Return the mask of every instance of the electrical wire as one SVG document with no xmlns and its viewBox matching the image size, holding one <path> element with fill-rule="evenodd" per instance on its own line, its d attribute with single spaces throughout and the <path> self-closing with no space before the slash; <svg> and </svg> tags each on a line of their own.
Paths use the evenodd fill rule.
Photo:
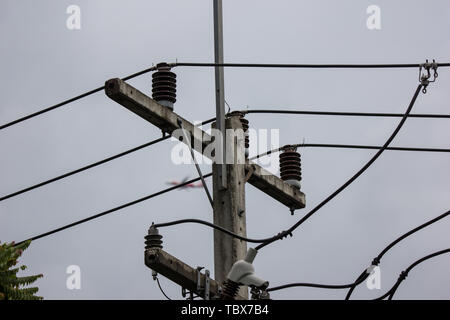
<svg viewBox="0 0 450 320">
<path fill-rule="evenodd" d="M 287 284 L 275 287 L 269 288 L 265 291 L 271 292 L 269 291 L 275 291 L 288 288 L 295 287 L 310 287 L 326 289 L 344 289 L 349 288 L 354 285 L 354 283 L 341 285 L 331 285 L 325 284 L 305 283 L 291 283 Z M 365 280 L 361 280 L 356 284 L 359 284 Z"/>
<path fill-rule="evenodd" d="M 61 102 L 33 113 L 17 119 L 2 125 L 0 125 L 0 130 L 4 129 L 11 126 L 24 121 L 35 117 L 53 110 L 61 107 L 75 101 L 91 95 L 100 91 L 106 87 L 102 86 L 97 88 L 96 88 L 74 97 Z M 154 66 L 135 73 L 125 77 L 120 80 L 125 81 L 144 74 L 158 69 Z"/>
<path fill-rule="evenodd" d="M 4 196 L 0 197 L 0 202 L 5 200 L 19 195 L 32 190 L 65 178 L 84 171 L 103 164 L 131 153 L 135 152 L 139 150 L 157 143 L 170 138 L 170 136 L 166 136 L 161 138 L 151 141 L 136 147 L 125 151 L 107 158 L 99 161 L 80 168 L 66 173 L 31 186 L 12 193 Z"/>
<path fill-rule="evenodd" d="M 417 98 L 423 86 L 419 83 L 414 94 L 404 115 L 394 131 L 384 144 L 382 148 L 378 150 L 376 154 L 357 172 L 348 180 L 340 187 L 306 214 L 306 215 L 284 233 L 292 236 L 292 232 L 296 229 L 316 212 L 335 197 L 341 192 L 345 189 L 353 182 L 373 164 L 376 160 L 385 150 L 390 144 L 402 127 L 414 105 Z M 284 238 L 284 236 L 276 235 L 272 239 L 257 246 L 255 250 L 259 250 L 275 241 L 280 240 Z"/>
<path fill-rule="evenodd" d="M 172 299 L 168 297 L 162 288 L 160 284 L 159 278 L 157 277 L 156 276 L 156 281 L 159 288 L 161 292 L 166 298 L 168 300 L 172 300 Z"/>
<path fill-rule="evenodd" d="M 9 194 L 4 196 L 0 197 L 0 202 L 27 192 L 68 177 L 73 175 L 95 167 L 106 163 L 113 160 L 147 147 L 168 139 L 172 136 L 168 135 L 161 138 L 153 140 L 139 146 L 132 148 L 120 153 L 96 162 L 66 173 L 58 176 L 36 184 L 31 186 Z M 209 123 L 215 120 L 215 118 L 201 122 L 199 125 L 204 125 Z"/>
<path fill-rule="evenodd" d="M 264 239 L 253 239 L 242 237 L 227 230 L 219 226 L 213 225 L 208 222 L 194 219 L 189 219 L 179 220 L 163 224 L 157 224 L 160 227 L 184 223 L 191 223 L 193 222 L 207 225 L 244 241 L 256 243 L 262 243 L 255 248 L 258 250 L 275 241 L 283 239 L 289 235 L 292 236 L 292 232 L 307 219 L 324 205 L 338 194 L 361 175 L 376 159 L 392 141 L 402 126 L 411 110 L 423 85 L 419 84 L 415 93 L 401 121 L 384 145 L 368 163 L 338 189 L 313 209 L 306 215 L 289 229 L 287 231 L 283 231 L 272 237 Z M 53 230 L 20 242 L 18 244 L 22 243 L 29 240 L 35 240 L 55 233 L 113 212 L 135 204 L 173 190 L 190 183 L 200 180 L 200 178 L 196 178 L 173 187 L 169 188 L 128 203 L 78 221 Z M 205 178 L 211 176 L 212 172 L 203 177 Z"/>
<path fill-rule="evenodd" d="M 171 67 L 225 67 L 266 68 L 347 68 L 362 68 L 366 69 L 381 68 L 419 68 L 423 66 L 423 64 L 282 64 L 272 63 L 272 64 L 256 63 L 196 63 L 177 62 L 167 64 Z M 104 86 L 102 86 L 86 92 L 77 96 L 38 111 L 7 123 L 0 126 L 0 130 L 4 129 L 21 122 L 32 118 L 68 104 L 75 101 L 93 94 L 104 89 Z M 125 81 L 152 71 L 157 70 L 157 66 L 153 66 L 120 79 Z M 435 67 L 449 67 L 450 63 L 437 63 Z"/>
<path fill-rule="evenodd" d="M 374 300 L 381 300 L 385 298 L 386 297 L 388 297 L 388 300 L 392 300 L 392 299 L 394 295 L 401 283 L 405 280 L 408 275 L 410 271 L 418 265 L 434 257 L 448 253 L 450 253 L 450 248 L 442 250 L 441 250 L 428 255 L 417 260 L 413 263 L 406 269 L 402 272 L 400 274 L 397 281 L 389 291 L 388 291 L 382 296 Z"/>
<path fill-rule="evenodd" d="M 430 225 L 435 223 L 440 220 L 450 215 L 450 209 L 442 214 L 428 221 L 409 231 L 405 233 L 393 241 L 384 248 L 377 256 L 373 260 L 371 265 L 378 266 L 382 258 L 390 249 L 403 240 L 413 234 Z M 353 292 L 357 285 L 358 280 L 362 277 L 364 277 L 363 280 L 367 279 L 368 275 L 365 271 L 363 271 L 348 292 L 345 298 L 347 300 L 349 300 Z"/>
<path fill-rule="evenodd" d="M 266 109 L 255 109 L 253 110 L 245 110 L 239 111 L 245 114 L 289 114 L 312 115 L 337 116 L 345 116 L 368 117 L 396 117 L 400 118 L 404 115 L 400 113 L 384 113 L 362 112 L 347 112 L 317 111 L 295 110 Z M 407 118 L 450 118 L 450 114 L 410 114 Z"/>
<path fill-rule="evenodd" d="M 288 288 L 295 287 L 311 287 L 327 289 L 345 289 L 349 288 L 352 292 L 356 286 L 357 286 L 367 279 L 370 274 L 369 269 L 365 269 L 357 279 L 354 283 L 342 285 L 315 284 L 313 283 L 290 283 L 285 285 L 274 287 L 267 289 L 267 291 L 275 291 Z M 407 237 L 436 222 L 450 215 L 450 210 L 432 219 L 409 231 L 404 234 L 393 241 L 384 249 L 380 253 L 377 257 L 373 259 L 372 266 L 377 266 L 380 262 L 381 258 L 393 247 L 398 243 Z M 389 295 L 391 291 L 388 291 L 385 295 L 377 299 L 383 299 Z M 345 298 L 347 299 L 351 296 L 349 295 Z"/>
<path fill-rule="evenodd" d="M 136 200 L 129 202 L 108 210 L 102 212 L 88 217 L 66 225 L 49 231 L 19 242 L 14 245 L 17 246 L 27 241 L 33 241 L 56 233 L 75 226 L 98 218 L 114 212 L 136 204 L 155 197 L 184 186 L 197 181 L 201 178 L 195 178 L 172 187 L 167 188 L 152 194 L 146 196 Z M 204 179 L 212 175 L 212 173 L 204 175 Z"/>
<path fill-rule="evenodd" d="M 252 243 L 262 243 L 267 241 L 271 239 L 272 238 L 258 239 L 253 239 L 241 236 L 226 229 L 220 226 L 214 224 L 207 221 L 196 219 L 179 219 L 181 220 L 176 220 L 165 223 L 162 223 L 154 224 L 154 227 L 157 228 L 172 226 L 182 224 L 190 223 L 194 223 L 204 225 L 220 231 L 237 239 Z"/>
<path fill-rule="evenodd" d="M 169 63 L 169 67 L 233 67 L 256 68 L 320 68 L 355 69 L 369 69 L 392 68 L 418 68 L 424 65 L 422 64 L 354 64 L 291 64 L 269 63 L 201 63 L 179 62 L 174 63 Z M 450 63 L 437 63 L 437 67 L 450 67 Z"/>
<path fill-rule="evenodd" d="M 306 148 L 310 147 L 323 148 L 330 148 L 351 149 L 369 149 L 374 150 L 383 148 L 381 146 L 363 145 L 336 144 L 321 144 L 304 143 L 300 144 L 295 144 L 291 146 L 298 148 Z M 388 147 L 384 150 L 399 151 L 426 152 L 432 152 L 449 153 L 450 149 L 440 148 L 429 148 L 407 147 Z M 266 152 L 250 158 L 249 160 L 253 160 L 284 150 L 285 146 L 279 148 L 271 150 Z"/>
</svg>

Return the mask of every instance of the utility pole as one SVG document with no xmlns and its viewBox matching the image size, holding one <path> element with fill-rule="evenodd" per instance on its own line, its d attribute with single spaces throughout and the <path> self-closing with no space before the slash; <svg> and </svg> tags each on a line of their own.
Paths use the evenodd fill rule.
<svg viewBox="0 0 450 320">
<path fill-rule="evenodd" d="M 225 120 L 224 75 L 224 68 L 216 65 L 215 70 L 216 116 L 216 122 L 212 125 L 221 132 L 222 140 L 221 152 L 217 156 L 219 163 L 213 163 L 213 205 L 214 223 L 242 236 L 246 236 L 245 197 L 245 169 L 243 164 L 236 164 L 238 155 L 243 157 L 245 152 L 244 142 L 237 139 L 227 141 L 226 129 L 234 129 L 243 128 L 237 116 Z M 214 272 L 216 280 L 220 282 L 225 281 L 228 273 L 234 263 L 245 256 L 247 249 L 246 243 L 214 229 Z M 213 0 L 214 34 L 214 55 L 216 64 L 224 64 L 223 35 L 222 0 Z M 228 152 L 233 152 L 233 164 L 226 164 Z M 239 294 L 247 299 L 248 295 L 247 288 L 242 287 Z"/>
<path fill-rule="evenodd" d="M 305 195 L 297 188 L 269 172 L 255 163 L 245 158 L 244 136 L 237 133 L 226 144 L 229 159 L 231 163 L 224 163 L 227 170 L 227 189 L 220 188 L 219 179 L 219 166 L 213 166 L 213 191 L 214 223 L 242 236 L 246 236 L 245 186 L 247 182 L 286 206 L 291 210 L 305 208 Z M 175 100 L 175 81 L 176 75 L 167 70 L 167 64 L 161 64 L 161 69 L 154 76 L 153 99 L 122 80 L 117 78 L 106 81 L 105 86 L 105 92 L 107 96 L 145 120 L 161 129 L 166 134 L 176 136 L 174 131 L 178 129 L 184 129 L 190 139 L 183 139 L 179 136 L 180 141 L 214 161 L 215 155 L 203 152 L 213 142 L 213 137 L 173 111 L 173 104 Z M 214 230 L 214 238 L 215 276 L 217 280 L 210 279 L 206 271 L 202 275 L 199 268 L 194 269 L 163 250 L 158 238 L 154 241 L 149 241 L 145 251 L 145 264 L 150 268 L 180 285 L 200 295 L 206 299 L 210 297 L 215 298 L 220 294 L 220 287 L 226 279 L 227 275 L 235 261 L 244 257 L 246 249 L 246 243 Z M 232 129 L 243 129 L 242 121 L 239 116 L 230 116 L 225 122 L 225 128 Z M 235 299 L 248 299 L 248 290 L 244 287 Z M 149 229 L 149 238 L 160 236 L 151 233 Z M 263 218 L 264 212 L 254 212 Z M 238 163 L 238 159 L 244 159 L 243 163 Z"/>
<path fill-rule="evenodd" d="M 238 159 L 245 159 L 245 154 L 244 137 L 233 136 L 232 141 L 227 141 L 227 153 L 229 157 L 232 155 L 233 164 L 226 164 L 227 178 L 228 185 L 227 189 L 221 189 L 219 175 L 220 167 L 213 164 L 213 174 L 214 224 L 218 225 L 242 236 L 246 237 L 245 185 L 245 163 L 238 164 Z M 214 263 L 215 279 L 220 282 L 225 281 L 232 266 L 236 261 L 244 258 L 246 254 L 247 248 L 246 242 L 232 237 L 214 229 Z M 238 116 L 232 116 L 225 120 L 225 129 L 233 129 L 232 133 L 237 129 L 242 129 L 242 125 Z M 239 294 L 245 298 L 248 298 L 248 291 L 246 287 L 241 287 Z"/>
</svg>

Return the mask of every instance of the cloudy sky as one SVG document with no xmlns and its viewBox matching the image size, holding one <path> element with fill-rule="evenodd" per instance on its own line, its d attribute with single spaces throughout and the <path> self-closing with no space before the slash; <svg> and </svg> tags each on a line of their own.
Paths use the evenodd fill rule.
<svg viewBox="0 0 450 320">
<path fill-rule="evenodd" d="M 144 1 L 90 0 L 61 1 L 2 0 L 0 6 L 0 67 L 0 120 L 2 124 L 102 85 L 107 79 L 125 76 L 162 61 L 213 62 L 213 1 L 159 0 Z M 420 63 L 433 58 L 440 62 L 450 62 L 448 0 L 434 0 L 432 6 L 422 1 L 351 0 L 339 1 L 229 1 L 224 1 L 224 49 L 226 62 L 279 63 Z M 254 262 L 257 274 L 275 286 L 291 282 L 350 283 L 386 245 L 403 233 L 449 209 L 450 158 L 448 154 L 387 151 L 354 183 L 298 229 L 292 238 L 278 242 L 261 250 Z M 164 299 L 143 260 L 145 235 L 150 224 L 182 218 L 212 219 L 212 210 L 202 189 L 175 191 L 34 242 L 20 261 L 29 266 L 28 273 L 43 273 L 45 277 L 37 282 L 45 299 Z M 0 195 L 4 195 L 160 137 L 159 130 L 100 93 L 91 96 L 41 116 L 0 131 Z M 0 203 L 0 238 L 2 242 L 19 241 L 165 188 L 167 180 L 197 176 L 194 165 L 173 165 L 169 156 L 175 142 L 165 141 L 99 167 L 4 201 Z M 225 72 L 226 100 L 234 110 L 272 108 L 286 109 L 373 112 L 404 112 L 418 83 L 416 69 L 347 70 L 265 69 L 227 68 Z M 303 174 L 302 191 L 306 193 L 307 207 L 291 216 L 287 208 L 249 185 L 246 190 L 247 232 L 250 237 L 267 237 L 286 229 L 353 175 L 376 151 L 369 150 L 316 149 L 301 149 Z M 400 120 L 393 118 L 358 118 L 279 115 L 248 115 L 252 128 L 280 129 L 280 143 L 312 143 L 383 144 Z M 400 243 L 385 256 L 381 265 L 381 290 L 369 290 L 362 284 L 353 297 L 361 299 L 376 297 L 392 286 L 401 271 L 418 258 L 449 246 L 448 230 L 450 222 L 447 218 Z M 178 81 L 176 111 L 191 121 L 205 120 L 215 115 L 214 69 L 181 67 L 175 69 Z M 166 250 L 191 265 L 213 270 L 213 231 L 203 226 L 182 225 L 161 229 Z M 450 299 L 450 254 L 430 260 L 413 270 L 396 294 L 399 299 Z M 449 148 L 448 119 L 409 119 L 392 145 Z M 448 113 L 450 70 L 440 69 L 438 81 L 430 86 L 427 94 L 419 96 L 412 113 Z M 273 299 L 343 299 L 345 291 L 304 288 L 293 288 L 272 293 Z M 81 269 L 81 290 L 67 290 L 66 267 L 77 264 Z M 66 8 L 74 3 L 81 8 L 81 30 L 68 30 Z M 378 5 L 381 10 L 381 30 L 369 30 L 366 25 L 368 5 Z M 151 94 L 151 74 L 128 81 L 144 93 Z M 171 298 L 180 298 L 180 288 L 161 276 L 161 284 Z M 211 169 L 203 164 L 203 173 Z"/>
</svg>

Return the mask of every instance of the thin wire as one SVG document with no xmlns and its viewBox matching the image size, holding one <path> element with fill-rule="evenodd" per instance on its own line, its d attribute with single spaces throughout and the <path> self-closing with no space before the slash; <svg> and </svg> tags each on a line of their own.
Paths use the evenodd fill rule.
<svg viewBox="0 0 450 320">
<path fill-rule="evenodd" d="M 158 278 L 159 277 L 156 277 L 156 281 L 160 290 L 162 293 L 167 299 L 168 300 L 172 300 L 172 299 L 168 297 L 162 288 L 160 284 L 160 282 Z"/>
<path fill-rule="evenodd" d="M 304 143 L 300 144 L 295 144 L 292 146 L 299 148 L 317 147 L 318 148 L 333 148 L 354 149 L 372 149 L 374 150 L 383 148 L 381 146 L 363 145 L 336 144 L 321 144 Z M 399 151 L 426 152 L 434 152 L 449 153 L 450 149 L 440 148 L 429 148 L 407 147 L 388 147 L 384 150 Z M 250 158 L 249 160 L 253 160 L 284 150 L 284 146 L 279 148 L 271 150 L 266 152 Z"/>
<path fill-rule="evenodd" d="M 253 67 L 262 68 L 419 68 L 424 64 L 273 64 L 251 63 L 187 63 L 177 62 L 168 64 L 171 67 L 179 67 L 183 66 L 194 67 L 244 67 L 249 68 Z M 49 107 L 10 122 L 0 126 L 0 130 L 50 111 L 100 91 L 104 89 L 104 85 L 92 90 Z M 157 69 L 157 66 L 151 67 L 122 78 L 125 81 Z M 438 63 L 436 67 L 449 67 L 450 63 Z"/>
<path fill-rule="evenodd" d="M 101 86 L 69 99 L 54 105 L 38 111 L 7 123 L 0 126 L 0 130 L 1 130 L 16 124 L 32 118 L 63 106 L 75 101 L 91 95 L 100 91 L 106 87 Z M 157 69 L 156 66 L 154 66 L 122 78 L 125 81 Z"/>
<path fill-rule="evenodd" d="M 5 200 L 19 195 L 32 190 L 43 186 L 57 181 L 92 168 L 103 164 L 126 155 L 132 153 L 149 146 L 170 138 L 170 136 L 167 136 L 151 141 L 136 147 L 125 151 L 107 158 L 72 171 L 66 173 L 39 183 L 23 189 L 4 196 L 0 197 L 0 202 Z"/>
<path fill-rule="evenodd" d="M 310 287 L 326 289 L 344 289 L 349 288 L 354 285 L 354 283 L 341 285 L 329 285 L 325 284 L 305 283 L 291 283 L 287 284 L 275 287 L 269 288 L 265 291 L 271 292 L 269 291 L 275 291 L 288 288 L 295 287 Z M 359 280 L 358 284 L 365 280 Z"/>
<path fill-rule="evenodd" d="M 303 283 L 292 283 L 276 287 L 270 288 L 266 291 L 274 291 L 292 287 L 311 287 L 327 289 L 344 289 L 348 288 L 351 290 L 345 299 L 349 299 L 351 293 L 355 288 L 357 286 L 367 279 L 369 275 L 368 269 L 365 269 L 357 279 L 354 283 L 343 285 L 329 285 L 325 284 Z M 413 229 L 402 235 L 392 242 L 373 260 L 372 265 L 378 265 L 382 257 L 394 246 L 402 240 L 409 236 L 430 225 L 450 215 L 450 210 L 442 214 Z M 376 299 L 383 299 L 389 295 L 391 291 L 388 291 L 386 294 Z"/>
<path fill-rule="evenodd" d="M 190 151 L 191 156 L 202 183 L 203 188 L 211 205 L 212 208 L 214 208 L 213 200 L 206 184 L 200 168 L 195 157 L 194 151 L 191 145 L 190 140 L 187 135 L 182 125 L 182 121 L 180 120 L 179 119 L 178 123 L 182 131 L 184 139 L 186 140 L 186 143 Z"/>
<path fill-rule="evenodd" d="M 384 151 L 389 145 L 398 133 L 402 127 L 406 120 L 423 86 L 419 84 L 414 94 L 404 115 L 396 128 L 380 150 L 378 150 L 376 154 L 356 173 L 340 187 L 320 203 L 301 219 L 289 229 L 285 231 L 283 236 L 278 235 L 273 237 L 271 240 L 261 244 L 256 247 L 256 251 L 274 242 L 275 241 L 283 239 L 286 234 L 291 235 L 294 230 L 296 229 L 311 216 L 345 189 L 363 173 L 369 168 Z"/>
<path fill-rule="evenodd" d="M 196 219 L 181 219 L 179 220 L 171 221 L 166 223 L 162 223 L 154 224 L 156 228 L 172 226 L 181 224 L 190 223 L 194 223 L 204 225 L 220 231 L 231 236 L 240 240 L 241 240 L 252 243 L 262 243 L 271 239 L 272 238 L 258 239 L 253 239 L 244 237 L 230 231 L 220 226 L 214 224 L 207 221 Z"/>
<path fill-rule="evenodd" d="M 383 257 L 390 249 L 403 240 L 413 234 L 430 225 L 435 223 L 440 220 L 450 215 L 450 210 L 428 221 L 409 231 L 399 237 L 393 241 L 380 252 L 377 257 L 374 258 L 372 264 L 374 265 L 378 265 Z M 346 296 L 346 300 L 350 299 L 352 293 L 356 287 L 358 285 L 353 285 L 350 289 Z M 358 278 L 358 279 L 363 276 L 365 275 L 364 270 L 363 272 Z M 367 277 L 369 275 L 366 275 L 366 279 Z M 355 283 L 357 282 L 356 280 Z"/>
<path fill-rule="evenodd" d="M 425 261 L 437 256 L 448 253 L 450 253 L 450 248 L 442 250 L 441 250 L 428 255 L 417 260 L 408 267 L 405 271 L 401 272 L 397 281 L 391 289 L 386 293 L 382 296 L 374 300 L 381 300 L 388 296 L 388 300 L 392 300 L 393 297 L 396 291 L 400 285 L 406 278 L 410 271 L 418 265 L 424 262 Z"/>
<path fill-rule="evenodd" d="M 345 68 L 367 69 L 392 68 L 419 68 L 424 64 L 355 64 L 298 64 L 260 63 L 198 63 L 180 62 L 168 64 L 171 67 L 233 67 L 256 68 L 323 68 L 336 68 L 340 69 Z M 437 66 L 440 67 L 449 67 L 450 63 L 438 63 Z"/>
<path fill-rule="evenodd" d="M 66 225 L 58 228 L 19 242 L 14 245 L 17 246 L 27 241 L 33 241 L 56 233 L 75 226 L 95 219 L 114 212 L 122 209 L 136 204 L 155 197 L 184 186 L 197 181 L 201 178 L 196 178 L 168 188 L 157 192 L 127 203 L 116 207 L 86 218 Z M 212 175 L 212 172 L 203 176 L 206 178 Z"/>
<path fill-rule="evenodd" d="M 130 149 L 102 160 L 99 161 L 61 175 L 47 180 L 23 189 L 4 196 L 0 197 L 0 202 L 27 192 L 32 190 L 46 185 L 57 181 L 92 168 L 106 163 L 113 160 L 147 147 L 162 141 L 170 138 L 172 136 L 168 135 L 161 138 L 154 140 L 148 142 L 139 146 Z M 209 123 L 215 120 L 215 118 L 201 122 L 199 125 L 204 125 Z"/>
<path fill-rule="evenodd" d="M 289 114 L 312 115 L 337 116 L 346 116 L 369 117 L 403 117 L 403 114 L 399 113 L 377 113 L 369 112 L 371 113 L 363 112 L 343 112 L 321 111 L 314 111 L 292 110 L 266 109 L 256 109 L 252 110 L 244 110 L 239 112 L 251 114 Z M 450 118 L 450 114 L 410 114 L 407 118 Z"/>
</svg>

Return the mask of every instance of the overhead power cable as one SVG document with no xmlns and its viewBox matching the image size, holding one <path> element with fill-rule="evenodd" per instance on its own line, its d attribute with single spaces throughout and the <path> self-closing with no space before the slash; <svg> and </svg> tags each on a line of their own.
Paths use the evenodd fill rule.
<svg viewBox="0 0 450 320">
<path fill-rule="evenodd" d="M 420 68 L 425 64 L 345 64 L 301 64 L 257 63 L 199 63 L 177 62 L 167 64 L 171 67 L 234 67 L 257 68 L 336 68 L 340 69 L 347 68 L 368 69 L 393 68 Z M 0 130 L 37 116 L 68 104 L 75 101 L 91 95 L 104 89 L 104 85 L 69 99 L 49 107 L 43 109 L 0 126 Z M 156 66 L 151 67 L 122 78 L 125 81 L 152 71 L 157 70 Z M 450 63 L 436 63 L 435 67 L 449 67 Z"/>
<path fill-rule="evenodd" d="M 308 219 L 316 212 L 349 186 L 353 182 L 373 164 L 377 159 L 385 150 L 390 144 L 402 127 L 411 111 L 421 90 L 424 86 L 420 83 L 417 87 L 413 96 L 404 115 L 394 131 L 384 144 L 382 148 L 378 150 L 374 156 L 358 171 L 348 180 L 341 186 L 311 210 L 302 218 L 299 221 L 286 231 L 284 233 L 290 235 L 303 223 Z M 276 241 L 284 238 L 284 236 L 276 235 L 272 239 L 257 246 L 256 251 Z"/>
<path fill-rule="evenodd" d="M 262 243 L 256 247 L 257 250 L 275 241 L 280 240 L 290 235 L 292 236 L 292 232 L 302 223 L 314 213 L 343 190 L 365 171 L 376 159 L 384 150 L 394 138 L 402 126 L 411 110 L 423 85 L 419 84 L 406 112 L 404 116 L 397 127 L 381 149 L 376 154 L 371 160 L 351 178 L 332 194 L 323 201 L 289 229 L 288 231 L 283 231 L 272 237 L 264 239 L 253 239 L 242 237 L 218 226 L 204 221 L 193 219 L 188 219 L 180 220 L 164 224 L 158 224 L 159 227 L 191 222 L 207 225 L 244 241 L 256 243 Z M 142 198 L 89 217 L 34 237 L 23 241 L 18 244 L 30 240 L 35 240 L 55 233 L 102 216 L 143 201 L 178 188 L 187 184 L 200 180 L 200 178 L 196 178 L 173 187 L 166 189 Z M 205 178 L 211 176 L 212 172 L 203 177 Z"/>
<path fill-rule="evenodd" d="M 380 252 L 377 257 L 373 258 L 372 265 L 374 266 L 378 266 L 382 258 L 390 249 L 403 240 L 413 234 L 430 225 L 435 223 L 440 220 L 450 215 L 450 210 L 442 214 L 407 232 L 393 241 Z M 353 292 L 357 285 L 356 283 L 361 283 L 359 280 L 363 277 L 363 281 L 369 277 L 365 269 L 359 276 L 355 282 L 355 284 L 351 287 L 346 296 L 346 300 L 350 299 Z"/>
<path fill-rule="evenodd" d="M 14 245 L 17 246 L 27 241 L 33 241 L 56 233 L 64 230 L 78 225 L 98 218 L 128 207 L 158 196 L 197 181 L 201 178 L 195 178 L 172 187 L 167 188 L 157 192 L 127 203 L 88 217 L 66 225 L 52 230 L 19 242 Z M 205 178 L 206 178 L 212 175 L 212 172 L 203 176 Z"/>
<path fill-rule="evenodd" d="M 61 102 L 33 113 L 17 119 L 2 125 L 0 125 L 0 130 L 1 130 L 16 124 L 32 118 L 48 112 L 61 107 L 70 103 L 86 97 L 103 90 L 104 86 L 99 87 L 86 92 L 74 97 Z M 125 81 L 144 74 L 152 71 L 156 70 L 156 66 L 148 68 L 138 72 L 122 78 L 123 81 Z"/>
<path fill-rule="evenodd" d="M 162 141 L 169 139 L 172 136 L 168 135 L 161 138 L 153 140 L 136 147 L 127 150 L 118 154 L 112 156 L 77 169 L 58 176 L 36 184 L 17 191 L 4 196 L 0 197 L 0 202 L 27 192 L 38 188 L 57 181 L 87 170 L 106 163 L 113 160 L 142 149 Z M 204 125 L 209 123 L 215 120 L 215 119 L 209 119 L 199 124 L 200 125 Z"/>
<path fill-rule="evenodd" d="M 364 270 L 354 283 L 342 285 L 314 284 L 316 283 L 291 283 L 275 287 L 270 288 L 266 291 L 275 291 L 288 288 L 295 287 L 311 287 L 327 289 L 344 289 L 348 288 L 352 290 L 347 295 L 346 300 L 350 297 L 351 293 L 354 289 L 357 286 L 366 280 L 370 274 L 372 267 L 378 266 L 380 262 L 382 257 L 393 247 L 398 243 L 409 236 L 432 224 L 433 224 L 450 215 L 450 210 L 436 217 L 413 229 L 407 232 L 393 241 L 384 249 L 380 253 L 377 257 L 373 259 L 372 264 L 370 267 Z M 381 299 L 389 295 L 390 291 L 389 290 L 385 296 L 380 297 Z"/>
<path fill-rule="evenodd" d="M 369 149 L 374 150 L 381 149 L 383 146 L 361 145 L 337 144 L 328 144 L 306 143 L 298 144 L 291 145 L 291 147 L 300 148 L 316 147 L 317 148 L 327 148 L 350 149 Z M 432 152 L 449 153 L 450 149 L 440 148 L 430 148 L 408 147 L 388 147 L 384 150 L 399 151 L 424 152 Z M 279 148 L 271 150 L 250 158 L 250 160 L 254 160 L 278 152 L 283 151 L 285 147 L 284 146 Z"/>
<path fill-rule="evenodd" d="M 392 300 L 393 297 L 398 288 L 408 275 L 410 271 L 418 265 L 428 260 L 437 256 L 445 254 L 450 253 L 450 248 L 442 250 L 441 250 L 428 255 L 419 259 L 413 263 L 406 269 L 400 273 L 398 279 L 391 289 L 388 291 L 382 296 L 374 300 L 381 300 L 387 297 L 388 297 L 388 300 Z"/>
<path fill-rule="evenodd" d="M 287 284 L 275 287 L 268 288 L 266 291 L 270 292 L 271 291 L 276 291 L 289 288 L 296 287 L 311 287 L 325 289 L 344 289 L 349 288 L 354 285 L 354 283 L 342 285 L 333 285 L 325 284 L 305 283 L 291 283 Z M 361 283 L 365 279 L 361 279 L 357 284 Z"/>
<path fill-rule="evenodd" d="M 404 115 L 400 113 L 386 113 L 364 112 L 359 112 L 321 111 L 294 110 L 267 109 L 257 109 L 251 110 L 242 110 L 239 112 L 250 114 L 288 114 L 311 115 L 334 116 L 342 116 L 365 117 L 396 117 L 400 118 Z M 450 118 L 450 114 L 410 114 L 407 118 Z"/>
<path fill-rule="evenodd" d="M 302 69 L 304 68 L 308 68 L 333 69 L 369 69 L 392 68 L 419 68 L 424 64 L 417 64 L 419 63 L 411 64 L 296 64 L 266 63 L 202 63 L 180 62 L 170 63 L 169 64 L 170 67 L 233 67 L 237 68 L 241 67 L 246 68 L 298 68 Z M 450 67 L 450 63 L 437 63 L 437 67 Z"/>
</svg>

